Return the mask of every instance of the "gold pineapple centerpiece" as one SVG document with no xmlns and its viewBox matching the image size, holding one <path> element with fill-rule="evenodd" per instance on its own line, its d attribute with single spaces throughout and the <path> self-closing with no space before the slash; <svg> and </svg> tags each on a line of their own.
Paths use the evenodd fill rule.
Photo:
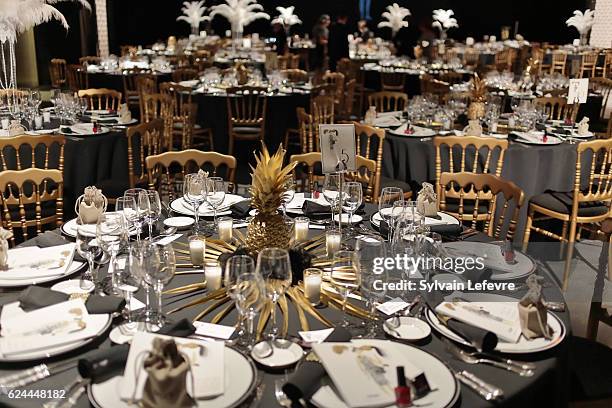
<svg viewBox="0 0 612 408">
<path fill-rule="evenodd" d="M 469 106 L 467 115 L 469 120 L 473 120 L 483 118 L 485 115 L 485 103 L 487 91 L 485 82 L 479 77 L 477 73 L 475 73 L 472 81 L 473 87 L 471 95 L 471 102 Z"/>
<path fill-rule="evenodd" d="M 264 143 L 260 154 L 256 155 L 256 167 L 252 169 L 252 184 L 250 188 L 251 200 L 251 205 L 257 212 L 247 229 L 246 245 L 250 251 L 257 253 L 264 248 L 269 247 L 290 248 L 291 228 L 286 224 L 282 214 L 278 210 L 282 203 L 283 197 L 287 189 L 287 182 L 296 163 L 283 167 L 285 152 L 281 146 L 271 157 Z"/>
</svg>

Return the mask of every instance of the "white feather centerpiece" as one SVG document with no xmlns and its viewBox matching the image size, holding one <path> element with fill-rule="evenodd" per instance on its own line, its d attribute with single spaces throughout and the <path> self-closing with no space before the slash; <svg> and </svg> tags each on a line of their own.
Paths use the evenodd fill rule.
<svg viewBox="0 0 612 408">
<path fill-rule="evenodd" d="M 409 23 L 404 19 L 412 14 L 409 9 L 400 6 L 396 3 L 393 4 L 386 7 L 387 11 L 382 13 L 382 18 L 388 21 L 381 21 L 378 25 L 379 28 L 383 28 L 386 27 L 391 28 L 393 38 L 398 33 L 401 28 L 408 27 Z"/>
<path fill-rule="evenodd" d="M 184 21 L 188 23 L 191 27 L 192 34 L 196 35 L 199 34 L 199 29 L 200 23 L 204 22 L 211 19 L 209 17 L 204 15 L 207 9 L 204 5 L 205 1 L 201 0 L 202 1 L 187 1 L 183 2 L 183 6 L 181 10 L 183 14 L 175 19 L 178 21 Z"/>
<path fill-rule="evenodd" d="M 458 27 L 458 24 L 456 18 L 452 17 L 454 15 L 454 11 L 451 9 L 446 10 L 442 9 L 437 9 L 433 11 L 433 20 L 432 27 L 437 27 L 440 31 L 440 39 L 444 41 L 447 37 L 447 31 L 451 28 Z"/>
<path fill-rule="evenodd" d="M 580 35 L 580 45 L 586 45 L 587 43 L 588 35 L 594 23 L 595 15 L 595 10 L 586 9 L 584 13 L 579 10 L 575 10 L 572 17 L 565 21 L 568 27 L 575 27 Z"/>
<path fill-rule="evenodd" d="M 236 42 L 240 41 L 245 27 L 257 19 L 270 19 L 270 15 L 264 12 L 263 11 L 263 6 L 257 3 L 256 0 L 225 0 L 226 4 L 220 4 L 211 7 L 210 19 L 211 19 L 218 15 L 220 15 L 230 21 L 234 46 Z"/>
<path fill-rule="evenodd" d="M 294 6 L 284 7 L 279 6 L 275 8 L 280 14 L 272 19 L 271 24 L 281 24 L 284 28 L 287 33 L 289 33 L 290 27 L 298 24 L 302 24 L 302 22 L 298 16 L 294 12 L 295 8 Z"/>
</svg>

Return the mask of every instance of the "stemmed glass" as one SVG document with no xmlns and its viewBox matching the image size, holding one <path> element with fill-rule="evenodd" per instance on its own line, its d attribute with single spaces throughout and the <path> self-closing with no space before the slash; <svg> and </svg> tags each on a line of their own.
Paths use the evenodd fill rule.
<svg viewBox="0 0 612 408">
<path fill-rule="evenodd" d="M 245 334 L 243 322 L 245 317 L 244 311 L 240 306 L 238 300 L 239 290 L 237 284 L 239 276 L 249 274 L 255 273 L 255 264 L 252 257 L 245 255 L 236 255 L 227 260 L 224 276 L 224 284 L 229 297 L 234 300 L 239 314 L 239 327 L 238 336 L 241 336 Z"/>
<path fill-rule="evenodd" d="M 164 286 L 173 278 L 176 269 L 176 265 L 174 249 L 171 245 L 154 245 L 152 260 L 147 261 L 150 265 L 145 271 L 144 279 L 147 284 L 154 288 L 157 298 L 157 320 L 156 324 L 160 329 L 166 321 L 166 317 L 163 313 L 162 304 L 162 294 Z"/>
<path fill-rule="evenodd" d="M 156 191 L 152 191 L 148 190 L 139 196 L 140 201 L 141 199 L 140 208 L 145 208 L 145 212 L 144 221 L 148 224 L 149 240 L 153 239 L 153 224 L 158 220 L 161 215 L 162 208 L 159 193 Z"/>
<path fill-rule="evenodd" d="M 96 227 L 96 237 L 98 244 L 104 252 L 110 256 L 109 269 L 111 276 L 111 285 L 112 283 L 111 293 L 117 296 L 121 294 L 117 287 L 116 264 L 116 258 L 118 253 L 127 246 L 128 239 L 128 235 L 123 214 L 117 213 L 105 213 L 100 215 Z"/>
<path fill-rule="evenodd" d="M 379 213 L 381 217 L 388 225 L 388 239 L 391 240 L 393 236 L 394 226 L 393 208 L 393 204 L 397 201 L 403 202 L 403 189 L 396 187 L 384 187 L 381 192 L 379 200 Z"/>
<path fill-rule="evenodd" d="M 360 290 L 366 301 L 369 308 L 370 319 L 365 326 L 367 330 L 363 337 L 370 338 L 375 338 L 377 335 L 377 326 L 375 322 L 376 312 L 376 306 L 384 301 L 386 294 L 386 286 L 378 283 L 388 281 L 388 274 L 385 268 L 381 270 L 377 269 L 375 265 L 376 259 L 383 259 L 386 253 L 385 244 L 382 238 L 371 236 L 362 236 L 357 238 L 355 246 L 355 250 L 359 255 L 359 261 L 361 272 L 361 286 Z"/>
<path fill-rule="evenodd" d="M 124 200 L 116 202 L 116 211 L 123 211 L 123 214 L 128 222 L 132 224 L 136 229 L 137 241 L 140 241 L 140 237 L 142 230 L 142 226 L 144 222 L 145 212 L 146 208 L 141 207 L 142 202 L 141 195 L 146 194 L 146 190 L 139 188 L 125 190 L 124 196 Z"/>
<path fill-rule="evenodd" d="M 287 211 L 286 213 L 287 206 L 293 199 L 295 195 L 295 182 L 292 178 L 288 178 L 285 184 L 286 188 L 286 192 L 284 193 L 282 197 L 282 201 L 283 217 L 287 219 Z"/>
<path fill-rule="evenodd" d="M 129 250 L 129 267 L 135 282 L 140 286 L 145 288 L 145 307 L 144 312 L 139 316 L 146 322 L 153 321 L 153 316 L 154 314 L 151 309 L 151 299 L 150 292 L 151 286 L 147 284 L 145 277 L 147 269 L 157 268 L 159 264 L 159 258 L 156 244 L 149 241 L 144 240 L 132 243 Z"/>
<path fill-rule="evenodd" d="M 343 186 L 342 203 L 342 209 L 349 214 L 348 222 L 352 229 L 353 219 L 353 215 L 362 203 L 363 195 L 362 186 L 360 182 L 350 181 L 352 182 L 345 182 Z M 342 221 L 340 218 L 340 222 Z"/>
<path fill-rule="evenodd" d="M 332 263 L 332 267 L 330 276 L 331 283 L 342 297 L 343 301 L 342 308 L 343 316 L 343 320 L 340 327 L 349 327 L 350 325 L 346 311 L 347 301 L 349 294 L 357 290 L 361 284 L 361 272 L 359 264 L 359 257 L 357 252 L 341 250 L 335 253 Z"/>
<path fill-rule="evenodd" d="M 89 290 L 96 287 L 97 278 L 94 264 L 94 260 L 101 254 L 101 249 L 96 240 L 96 236 L 84 226 L 77 226 L 76 243 L 76 249 L 79 255 L 88 261 L 88 269 L 82 275 L 80 279 L 80 288 L 84 290 Z"/>
<path fill-rule="evenodd" d="M 117 288 L 122 291 L 125 297 L 126 305 L 124 312 L 127 321 L 119 326 L 121 334 L 125 336 L 133 336 L 137 330 L 137 324 L 134 325 L 132 309 L 132 303 L 133 293 L 138 290 L 142 282 L 142 276 L 137 268 L 137 267 L 132 268 L 131 256 L 132 248 L 130 248 L 128 258 L 124 267 L 119 269 L 116 273 L 117 279 Z"/>
<path fill-rule="evenodd" d="M 332 225 L 333 225 L 335 213 L 335 209 L 340 207 L 339 203 L 340 199 L 341 174 L 337 173 L 330 173 L 325 175 L 323 189 L 323 195 L 326 200 L 330 205 L 331 209 L 332 221 Z"/>
<path fill-rule="evenodd" d="M 197 173 L 186 174 L 183 184 L 183 196 L 184 200 L 192 205 L 195 218 L 194 228 L 194 232 L 198 234 L 199 228 L 199 208 L 206 198 L 206 190 L 205 179 Z"/>
<path fill-rule="evenodd" d="M 276 316 L 276 307 L 278 302 L 292 282 L 292 271 L 288 251 L 280 248 L 266 248 L 259 252 L 257 263 L 257 271 L 265 281 L 265 294 L 272 304 L 271 312 L 272 324 L 269 337 L 271 342 L 276 343 L 280 343 L 277 339 L 278 335 L 278 330 Z"/>
<path fill-rule="evenodd" d="M 208 203 L 213 209 L 213 215 L 214 225 L 216 228 L 217 222 L 217 212 L 219 207 L 223 202 L 225 198 L 225 184 L 224 180 L 220 177 L 208 177 L 206 183 L 206 199 Z"/>
<path fill-rule="evenodd" d="M 256 273 L 246 273 L 238 276 L 236 284 L 235 297 L 237 307 L 246 318 L 247 324 L 246 334 L 247 338 L 245 342 L 248 349 L 252 349 L 254 345 L 255 340 L 254 323 L 254 319 L 261 310 L 265 304 L 265 291 L 262 277 Z"/>
</svg>

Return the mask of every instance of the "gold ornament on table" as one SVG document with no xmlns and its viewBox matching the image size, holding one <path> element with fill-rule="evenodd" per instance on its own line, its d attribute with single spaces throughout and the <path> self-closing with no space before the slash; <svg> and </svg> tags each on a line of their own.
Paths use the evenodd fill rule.
<svg viewBox="0 0 612 408">
<path fill-rule="evenodd" d="M 295 163 L 283 167 L 285 151 L 281 146 L 274 155 L 270 156 L 266 146 L 262 144 L 262 151 L 256 157 L 256 167 L 252 169 L 252 184 L 250 188 L 251 200 L 251 205 L 257 212 L 247 229 L 246 246 L 253 253 L 257 253 L 262 249 L 267 247 L 290 248 L 291 228 L 286 223 L 282 215 L 278 210 L 282 203 L 283 197 L 287 190 L 287 182 L 291 178 Z"/>
<path fill-rule="evenodd" d="M 471 102 L 469 106 L 467 115 L 469 119 L 473 120 L 483 118 L 485 115 L 485 103 L 487 91 L 485 82 L 475 72 L 472 82 Z"/>
<path fill-rule="evenodd" d="M 107 198 L 102 194 L 102 190 L 98 189 L 94 186 L 85 187 L 84 194 L 77 198 L 75 205 L 75 210 L 77 217 L 81 224 L 96 224 L 99 216 L 106 211 L 108 202 Z"/>
<path fill-rule="evenodd" d="M 422 183 L 422 188 L 419 192 L 417 198 L 417 209 L 419 213 L 427 217 L 436 217 L 438 212 L 437 201 L 437 197 L 432 184 L 425 182 Z"/>
</svg>

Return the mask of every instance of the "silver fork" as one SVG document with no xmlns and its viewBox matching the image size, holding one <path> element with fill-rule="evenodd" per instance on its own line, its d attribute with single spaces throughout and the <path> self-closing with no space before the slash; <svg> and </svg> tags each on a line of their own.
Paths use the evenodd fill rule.
<svg viewBox="0 0 612 408">
<path fill-rule="evenodd" d="M 494 359 L 478 357 L 475 353 L 469 353 L 454 345 L 445 339 L 444 339 L 447 349 L 455 358 L 468 364 L 486 364 L 513 372 L 524 377 L 529 377 L 534 375 L 534 367 L 530 367 L 529 363 L 521 364 L 522 363 L 517 363 L 511 360 L 501 361 L 494 360 Z"/>
</svg>

